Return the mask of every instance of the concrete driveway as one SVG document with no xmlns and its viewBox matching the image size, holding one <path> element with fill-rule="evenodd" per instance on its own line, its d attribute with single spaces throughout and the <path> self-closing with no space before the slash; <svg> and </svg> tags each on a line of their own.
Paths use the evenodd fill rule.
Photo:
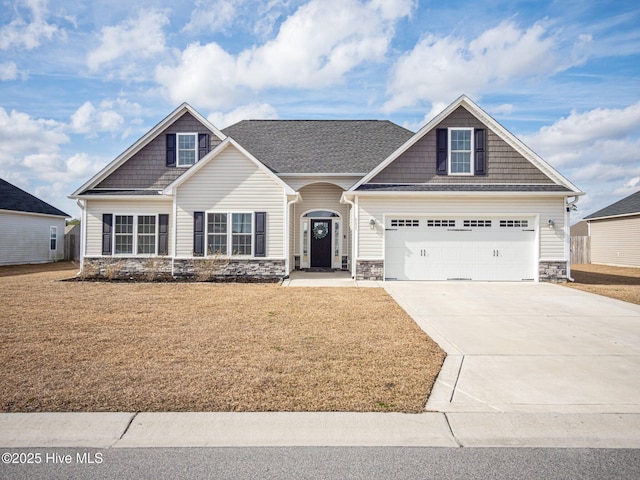
<svg viewBox="0 0 640 480">
<path fill-rule="evenodd" d="M 384 282 L 384 288 L 449 355 L 427 405 L 427 410 L 446 412 L 580 413 L 640 413 L 640 306 L 551 284 L 539 283 L 405 282 Z"/>
</svg>

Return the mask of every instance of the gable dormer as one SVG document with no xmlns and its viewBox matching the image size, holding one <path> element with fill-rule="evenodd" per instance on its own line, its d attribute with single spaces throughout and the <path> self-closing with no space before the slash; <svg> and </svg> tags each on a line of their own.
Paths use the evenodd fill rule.
<svg viewBox="0 0 640 480">
<path fill-rule="evenodd" d="M 185 102 L 175 110 L 73 194 L 96 193 L 111 191 L 159 191 L 168 186 L 224 140 L 226 136 Z"/>
<path fill-rule="evenodd" d="M 435 125 L 393 161 L 372 178 L 368 183 L 378 184 L 445 183 L 465 184 L 470 183 L 499 184 L 554 184 L 553 180 L 465 107 L 461 105 Z"/>
</svg>

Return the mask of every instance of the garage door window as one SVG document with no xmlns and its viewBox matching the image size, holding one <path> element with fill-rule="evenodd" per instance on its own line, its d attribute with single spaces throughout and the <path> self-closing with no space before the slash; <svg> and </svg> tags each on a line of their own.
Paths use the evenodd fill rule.
<svg viewBox="0 0 640 480">
<path fill-rule="evenodd" d="M 500 220 L 500 227 L 507 228 L 527 228 L 528 226 L 528 220 Z"/>
<path fill-rule="evenodd" d="M 492 225 L 492 221 L 490 220 L 464 220 L 463 222 L 463 226 L 466 227 L 491 227 Z"/>
<path fill-rule="evenodd" d="M 419 227 L 419 220 L 417 219 L 392 219 L 391 222 L 391 226 L 394 227 Z"/>
<path fill-rule="evenodd" d="M 454 227 L 457 225 L 456 224 L 455 220 L 451 220 L 429 219 L 427 221 L 427 227 Z"/>
</svg>

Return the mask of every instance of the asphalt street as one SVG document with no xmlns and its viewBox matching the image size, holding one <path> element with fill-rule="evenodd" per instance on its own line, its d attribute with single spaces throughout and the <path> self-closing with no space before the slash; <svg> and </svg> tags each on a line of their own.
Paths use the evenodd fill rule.
<svg viewBox="0 0 640 480">
<path fill-rule="evenodd" d="M 174 448 L 88 449 L 53 448 L 3 449 L 1 453 L 11 455 L 17 463 L 1 463 L 0 478 L 10 480 L 42 478 L 53 479 L 174 479 L 178 478 L 201 479 L 393 479 L 511 479 L 543 480 L 564 479 L 598 480 L 607 479 L 640 479 L 640 449 L 460 448 L 362 447 L 256 447 L 252 448 Z M 40 463 L 19 463 L 33 458 L 39 452 Z"/>
</svg>

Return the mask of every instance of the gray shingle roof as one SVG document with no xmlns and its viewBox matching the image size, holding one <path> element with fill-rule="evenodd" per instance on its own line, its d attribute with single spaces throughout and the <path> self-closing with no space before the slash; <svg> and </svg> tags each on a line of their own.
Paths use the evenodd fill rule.
<svg viewBox="0 0 640 480">
<path fill-rule="evenodd" d="M 412 132 L 389 121 L 369 120 L 245 120 L 224 129 L 223 133 L 231 137 L 274 172 L 279 173 L 356 173 L 363 174 L 369 172 L 413 135 Z"/>
<path fill-rule="evenodd" d="M 364 184 L 357 188 L 358 191 L 390 191 L 399 192 L 403 191 L 420 192 L 447 192 L 452 191 L 471 192 L 570 192 L 570 190 L 564 186 L 551 184 L 547 185 L 499 184 L 415 184 L 411 185 L 383 184 Z"/>
<path fill-rule="evenodd" d="M 593 219 L 613 216 L 635 214 L 640 214 L 640 191 L 637 192 L 622 199 L 608 206 L 585 217 L 585 219 Z"/>
<path fill-rule="evenodd" d="M 0 209 L 5 210 L 34 213 L 60 216 L 65 217 L 69 217 L 69 215 L 47 203 L 0 178 Z"/>
</svg>

